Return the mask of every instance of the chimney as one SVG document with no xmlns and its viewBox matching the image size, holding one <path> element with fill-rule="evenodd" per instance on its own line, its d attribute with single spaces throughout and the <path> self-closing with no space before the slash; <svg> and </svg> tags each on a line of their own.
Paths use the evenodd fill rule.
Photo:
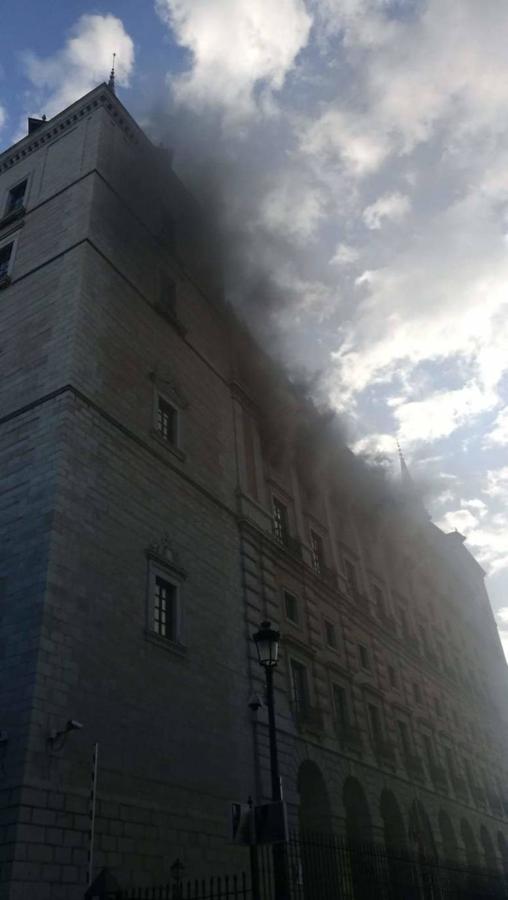
<svg viewBox="0 0 508 900">
<path fill-rule="evenodd" d="M 33 117 L 28 117 L 28 135 L 32 134 L 45 124 L 46 120 L 46 116 L 44 114 L 41 119 Z"/>
</svg>

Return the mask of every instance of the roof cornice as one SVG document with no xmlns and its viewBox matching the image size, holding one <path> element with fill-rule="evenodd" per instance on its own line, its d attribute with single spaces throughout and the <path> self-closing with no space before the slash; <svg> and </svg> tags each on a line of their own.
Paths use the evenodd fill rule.
<svg viewBox="0 0 508 900">
<path fill-rule="evenodd" d="M 104 108 L 130 141 L 135 144 L 142 143 L 151 145 L 150 141 L 106 83 L 102 83 L 86 95 L 46 122 L 32 134 L 25 137 L 0 154 L 0 173 L 8 170 L 73 126 L 87 115 L 100 107 Z"/>
</svg>

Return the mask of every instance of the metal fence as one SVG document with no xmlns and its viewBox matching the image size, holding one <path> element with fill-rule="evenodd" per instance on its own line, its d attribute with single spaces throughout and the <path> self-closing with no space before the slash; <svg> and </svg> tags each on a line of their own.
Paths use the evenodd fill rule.
<svg viewBox="0 0 508 900">
<path fill-rule="evenodd" d="M 278 895 L 288 900 L 508 900 L 508 877 L 503 871 L 477 866 L 468 866 L 409 851 L 389 851 L 382 845 L 367 843 L 353 843 L 338 835 L 292 833 L 285 845 L 277 845 L 279 868 L 282 854 L 287 890 L 276 896 L 273 872 L 273 847 L 268 845 L 251 848 L 251 873 L 198 880 L 188 880 L 154 887 L 124 890 L 114 895 L 115 900 L 225 900 L 278 900 Z"/>
<path fill-rule="evenodd" d="M 135 888 L 118 892 L 114 895 L 117 900 L 248 900 L 252 900 L 253 896 L 250 879 L 244 872 L 239 875 L 212 877 L 208 879 L 202 879 L 186 880 L 179 883 L 174 882 L 149 888 Z"/>
</svg>

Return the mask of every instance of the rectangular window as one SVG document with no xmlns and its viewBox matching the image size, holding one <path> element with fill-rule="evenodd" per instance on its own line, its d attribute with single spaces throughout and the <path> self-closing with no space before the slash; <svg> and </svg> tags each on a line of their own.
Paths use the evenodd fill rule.
<svg viewBox="0 0 508 900">
<path fill-rule="evenodd" d="M 351 594 L 354 596 L 356 596 L 358 592 L 358 584 L 357 579 L 356 568 L 354 564 L 349 560 L 345 558 L 344 566 L 347 585 Z"/>
<path fill-rule="evenodd" d="M 337 649 L 337 641 L 335 628 L 334 624 L 329 621 L 325 620 L 325 637 L 327 645 L 333 649 Z"/>
<path fill-rule="evenodd" d="M 414 699 L 416 703 L 421 704 L 422 702 L 422 696 L 421 689 L 419 684 L 415 682 L 414 684 L 413 682 L 413 693 Z"/>
<path fill-rule="evenodd" d="M 9 270 L 12 253 L 14 244 L 10 243 L 0 247 L 0 282 L 8 278 L 9 274 Z"/>
<path fill-rule="evenodd" d="M 177 434 L 178 414 L 177 409 L 162 396 L 158 394 L 157 399 L 157 409 L 156 428 L 161 438 L 168 443 L 173 445 L 177 445 Z"/>
<path fill-rule="evenodd" d="M 8 191 L 5 215 L 8 215 L 23 208 L 24 201 L 27 185 L 27 181 L 26 179 Z"/>
<path fill-rule="evenodd" d="M 384 595 L 382 590 L 376 585 L 374 585 L 373 588 L 374 597 L 376 612 L 379 617 L 382 617 L 386 615 L 386 607 Z"/>
<path fill-rule="evenodd" d="M 398 683 L 396 670 L 392 665 L 388 665 L 388 675 L 390 687 L 396 688 Z"/>
<path fill-rule="evenodd" d="M 425 753 L 429 767 L 432 769 L 435 765 L 435 760 L 433 746 L 430 737 L 424 733 L 423 738 L 423 742 Z"/>
<path fill-rule="evenodd" d="M 364 645 L 360 644 L 358 646 L 360 663 L 361 667 L 365 669 L 370 669 L 370 664 L 368 648 Z"/>
<path fill-rule="evenodd" d="M 439 699 L 440 698 L 435 697 L 434 700 L 434 705 L 435 711 L 437 716 L 440 717 L 442 716 L 442 710 L 441 703 Z"/>
<path fill-rule="evenodd" d="M 374 704 L 368 703 L 368 713 L 369 725 L 371 737 L 374 743 L 379 743 L 382 739 L 382 733 L 381 720 L 379 710 Z"/>
<path fill-rule="evenodd" d="M 290 592 L 286 591 L 283 592 L 284 598 L 284 603 L 286 618 L 296 624 L 299 624 L 299 617 L 298 600 L 296 596 Z"/>
<path fill-rule="evenodd" d="M 408 727 L 406 722 L 398 719 L 397 723 L 397 727 L 399 739 L 400 746 L 403 754 L 406 759 L 411 756 L 411 743 L 409 735 Z"/>
<path fill-rule="evenodd" d="M 154 582 L 153 613 L 152 627 L 154 632 L 160 636 L 173 641 L 177 641 L 177 605 L 176 601 L 177 593 L 177 589 L 175 585 L 156 574 Z"/>
<path fill-rule="evenodd" d="M 344 687 L 333 683 L 333 702 L 335 715 L 337 723 L 342 730 L 346 730 L 349 723 L 349 716 L 346 693 Z"/>
<path fill-rule="evenodd" d="M 289 523 L 287 506 L 277 498 L 273 496 L 273 532 L 276 540 L 284 546 L 288 546 L 289 540 Z"/>
<path fill-rule="evenodd" d="M 313 531 L 310 534 L 311 540 L 312 564 L 315 572 L 320 576 L 324 570 L 324 558 L 323 541 L 320 535 Z"/>
<path fill-rule="evenodd" d="M 309 699 L 308 686 L 307 671 L 305 666 L 292 658 L 290 663 L 292 690 L 293 692 L 293 700 L 296 711 L 301 712 L 305 712 L 309 706 Z"/>
</svg>

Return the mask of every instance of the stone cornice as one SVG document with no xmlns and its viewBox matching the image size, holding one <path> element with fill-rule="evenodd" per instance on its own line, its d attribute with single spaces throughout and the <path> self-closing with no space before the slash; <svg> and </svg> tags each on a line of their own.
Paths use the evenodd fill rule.
<svg viewBox="0 0 508 900">
<path fill-rule="evenodd" d="M 107 110 L 111 117 L 129 140 L 136 144 L 143 142 L 149 144 L 148 139 L 118 99 L 104 82 L 80 100 L 49 120 L 31 135 L 28 135 L 0 154 L 0 173 L 8 170 L 75 125 L 87 115 L 101 107 Z"/>
</svg>

